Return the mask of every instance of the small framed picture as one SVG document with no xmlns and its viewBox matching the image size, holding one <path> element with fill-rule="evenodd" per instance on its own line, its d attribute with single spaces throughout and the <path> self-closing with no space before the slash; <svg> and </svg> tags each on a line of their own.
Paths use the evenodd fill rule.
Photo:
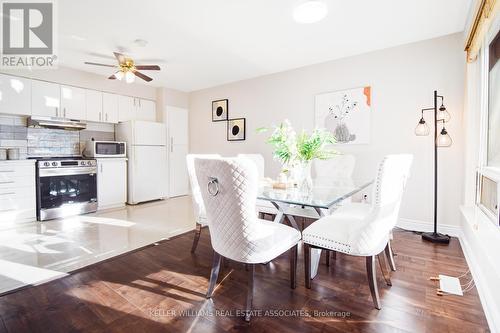
<svg viewBox="0 0 500 333">
<path fill-rule="evenodd" d="M 238 118 L 236 119 L 229 119 L 227 123 L 227 140 L 230 141 L 241 141 L 245 140 L 246 124 L 245 125 L 246 119 L 244 118 Z"/>
<path fill-rule="evenodd" d="M 221 100 L 217 100 L 212 102 L 212 120 L 213 122 L 222 121 L 227 121 L 228 119 L 228 99 L 223 99 Z"/>
</svg>

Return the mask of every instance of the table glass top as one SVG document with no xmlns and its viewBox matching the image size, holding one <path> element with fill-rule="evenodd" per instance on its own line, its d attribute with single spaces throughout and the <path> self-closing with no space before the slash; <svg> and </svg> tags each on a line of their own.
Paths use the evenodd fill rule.
<svg viewBox="0 0 500 333">
<path fill-rule="evenodd" d="M 271 184 L 262 183 L 259 188 L 258 199 L 297 205 L 310 207 L 327 209 L 345 199 L 368 187 L 373 181 L 370 180 L 366 181 L 348 179 L 344 180 L 328 181 L 313 180 L 313 187 L 311 193 L 306 193 L 302 192 L 297 188 L 277 189 L 273 188 Z"/>
</svg>

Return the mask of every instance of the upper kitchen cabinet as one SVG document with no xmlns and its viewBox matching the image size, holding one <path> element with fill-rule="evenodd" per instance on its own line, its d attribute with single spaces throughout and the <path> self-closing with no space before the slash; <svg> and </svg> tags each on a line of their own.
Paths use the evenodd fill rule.
<svg viewBox="0 0 500 333">
<path fill-rule="evenodd" d="M 31 115 L 31 80 L 23 78 L 0 74 L 0 113 L 8 114 L 27 115 Z"/>
<path fill-rule="evenodd" d="M 63 117 L 60 107 L 60 91 L 61 93 L 60 85 L 58 84 L 42 81 L 32 80 L 31 85 L 32 85 L 31 104 L 32 115 L 41 116 L 59 117 Z"/>
<path fill-rule="evenodd" d="M 101 121 L 109 123 L 118 123 L 119 119 L 119 99 L 118 95 L 109 93 L 103 93 L 103 100 L 102 117 Z"/>
<path fill-rule="evenodd" d="M 86 118 L 86 110 L 85 93 L 85 89 L 74 87 L 61 85 L 61 111 L 59 116 L 65 118 L 81 120 Z"/>
<path fill-rule="evenodd" d="M 136 98 L 136 119 L 140 120 L 151 121 L 156 121 L 156 104 L 154 101 Z"/>
<path fill-rule="evenodd" d="M 97 122 L 101 122 L 103 118 L 103 92 L 87 89 L 85 91 L 86 116 L 86 121 Z"/>
<path fill-rule="evenodd" d="M 122 122 L 130 120 L 135 120 L 135 116 L 136 100 L 135 98 L 127 96 L 120 95 L 119 94 L 118 99 L 119 121 Z"/>
</svg>

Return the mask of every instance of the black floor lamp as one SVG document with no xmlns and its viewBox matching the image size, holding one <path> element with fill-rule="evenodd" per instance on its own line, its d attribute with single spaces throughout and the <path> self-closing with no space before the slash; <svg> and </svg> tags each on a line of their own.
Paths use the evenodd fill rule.
<svg viewBox="0 0 500 333">
<path fill-rule="evenodd" d="M 415 134 L 418 136 L 426 136 L 430 134 L 430 129 L 424 119 L 424 111 L 434 111 L 434 230 L 435 231 L 421 234 L 423 239 L 431 242 L 438 243 L 448 244 L 450 240 L 449 236 L 437 232 L 437 197 L 438 159 L 438 147 L 448 147 L 452 145 L 452 140 L 445 128 L 444 123 L 450 121 L 450 115 L 443 104 L 444 100 L 443 96 L 438 95 L 437 91 L 434 91 L 434 107 L 430 108 L 425 108 L 421 110 L 421 117 L 415 130 Z M 443 124 L 440 132 L 438 135 L 438 123 Z M 441 99 L 441 105 L 438 109 L 438 99 Z"/>
</svg>

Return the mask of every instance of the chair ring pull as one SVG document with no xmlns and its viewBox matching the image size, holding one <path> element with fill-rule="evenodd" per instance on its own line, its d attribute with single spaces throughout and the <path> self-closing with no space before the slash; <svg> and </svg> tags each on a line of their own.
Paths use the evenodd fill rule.
<svg viewBox="0 0 500 333">
<path fill-rule="evenodd" d="M 208 193 L 212 195 L 213 196 L 217 196 L 219 192 L 219 190 L 218 179 L 214 177 L 209 177 L 209 181 L 207 185 L 207 187 Z"/>
</svg>

